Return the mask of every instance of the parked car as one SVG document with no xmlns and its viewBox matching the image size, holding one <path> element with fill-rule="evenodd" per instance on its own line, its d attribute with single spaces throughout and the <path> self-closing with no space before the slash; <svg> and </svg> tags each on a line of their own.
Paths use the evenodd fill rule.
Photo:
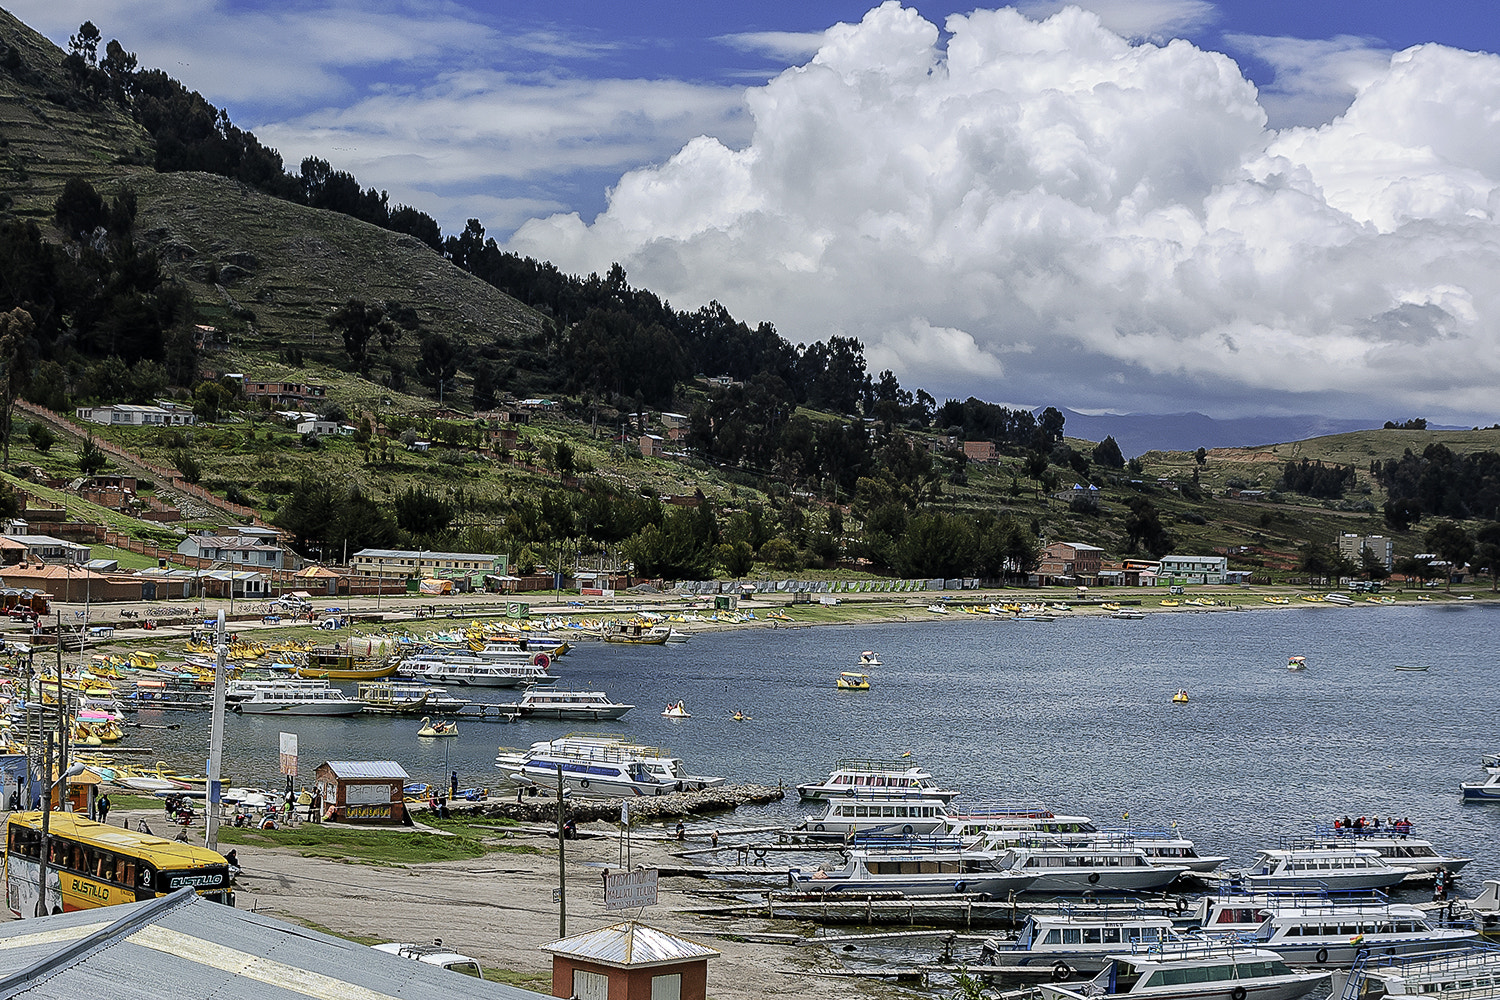
<svg viewBox="0 0 1500 1000">
<path fill-rule="evenodd" d="M 422 945 L 392 942 L 373 945 L 374 949 L 390 954 L 437 966 L 464 975 L 483 980 L 484 976 L 482 970 L 477 961 L 469 957 L 444 948 L 441 939 L 435 939 L 432 945 Z"/>
</svg>

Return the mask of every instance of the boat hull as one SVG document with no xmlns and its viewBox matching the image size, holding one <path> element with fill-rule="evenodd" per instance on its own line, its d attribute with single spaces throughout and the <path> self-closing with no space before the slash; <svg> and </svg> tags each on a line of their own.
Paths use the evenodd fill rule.
<svg viewBox="0 0 1500 1000">
<path fill-rule="evenodd" d="M 357 714 L 364 709 L 362 703 L 355 701 L 303 703 L 254 703 L 250 701 L 241 701 L 234 706 L 234 711 L 239 714 L 250 715 L 348 716 Z"/>
<path fill-rule="evenodd" d="M 908 897 L 925 897 L 972 894 L 993 899 L 1005 899 L 1011 892 L 1023 892 L 1034 880 L 1029 876 L 1000 875 L 986 876 L 981 874 L 965 875 L 935 875 L 928 876 L 919 875 L 886 877 L 824 878 L 801 876 L 789 877 L 792 889 L 805 892 L 844 893 L 850 894 L 899 892 Z"/>
<path fill-rule="evenodd" d="M 1150 865 L 1135 869 L 1090 869 L 1082 868 L 1060 873 L 1048 872 L 1038 877 L 1026 891 L 1030 893 L 1104 893 L 1128 891 L 1146 891 L 1164 889 L 1179 877 L 1185 869 L 1180 865 L 1170 867 Z"/>
<path fill-rule="evenodd" d="M 593 708 L 584 708 L 522 707 L 516 711 L 522 718 L 556 719 L 566 721 L 601 721 L 618 719 L 634 707 L 627 704 L 607 707 Z"/>
<path fill-rule="evenodd" d="M 1295 944 L 1277 940 L 1257 942 L 1255 946 L 1278 952 L 1288 964 L 1315 967 L 1351 967 L 1362 953 L 1369 955 L 1410 955 L 1461 947 L 1478 938 L 1478 932 L 1452 929 L 1431 937 L 1394 939 L 1371 935 L 1356 946 L 1348 937 L 1324 938 L 1306 938 Z"/>
<path fill-rule="evenodd" d="M 1248 892 L 1272 892 L 1288 890 L 1298 890 L 1357 891 L 1390 888 L 1398 884 L 1412 871 L 1408 868 L 1401 868 L 1390 872 L 1376 870 L 1365 873 L 1338 873 L 1326 871 L 1316 872 L 1306 876 L 1243 876 Z"/>
</svg>

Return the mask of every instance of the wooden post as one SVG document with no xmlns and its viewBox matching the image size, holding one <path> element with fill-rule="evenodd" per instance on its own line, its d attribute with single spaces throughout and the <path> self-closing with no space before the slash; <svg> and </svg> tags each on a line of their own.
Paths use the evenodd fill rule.
<svg viewBox="0 0 1500 1000">
<path fill-rule="evenodd" d="M 566 903 L 565 842 L 563 769 L 561 762 L 557 766 L 557 833 L 559 844 L 559 938 L 566 938 Z"/>
</svg>

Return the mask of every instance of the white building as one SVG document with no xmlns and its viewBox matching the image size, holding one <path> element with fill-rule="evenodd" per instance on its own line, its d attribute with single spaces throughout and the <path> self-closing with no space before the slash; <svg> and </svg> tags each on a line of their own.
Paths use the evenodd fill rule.
<svg viewBox="0 0 1500 1000">
<path fill-rule="evenodd" d="M 78 418 L 99 424 L 117 426 L 172 426 L 196 424 L 196 418 L 190 409 L 175 406 L 169 407 L 152 405 L 111 404 L 103 406 L 76 408 L 75 413 Z"/>
<path fill-rule="evenodd" d="M 1222 584 L 1226 582 L 1228 557 L 1220 556 L 1186 555 L 1168 555 L 1161 558 L 1158 573 L 1158 582 L 1179 583 Z"/>
<path fill-rule="evenodd" d="M 178 545 L 176 551 L 182 554 L 228 564 L 237 568 L 254 569 L 287 569 L 289 560 L 285 549 L 271 541 L 251 535 L 217 535 L 205 533 L 189 536 Z"/>
<path fill-rule="evenodd" d="M 1378 559 L 1387 571 L 1392 570 L 1394 555 L 1394 539 L 1378 535 L 1364 536 L 1346 532 L 1338 538 L 1338 548 L 1340 555 L 1347 559 L 1357 567 L 1363 566 L 1362 553 L 1366 548 Z"/>
<path fill-rule="evenodd" d="M 300 422 L 296 425 L 297 432 L 302 435 L 312 435 L 318 437 L 334 436 L 339 433 L 339 425 L 333 421 L 313 419 Z"/>
</svg>

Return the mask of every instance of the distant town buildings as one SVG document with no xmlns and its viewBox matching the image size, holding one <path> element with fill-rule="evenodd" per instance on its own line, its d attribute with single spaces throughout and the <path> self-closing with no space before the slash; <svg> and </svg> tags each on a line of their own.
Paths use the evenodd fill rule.
<svg viewBox="0 0 1500 1000">
<path fill-rule="evenodd" d="M 1073 542 L 1054 542 L 1043 548 L 1036 572 L 1043 584 L 1054 582 L 1075 582 L 1087 585 L 1097 584 L 1102 568 L 1104 550 L 1097 546 Z"/>
<path fill-rule="evenodd" d="M 360 550 L 353 554 L 350 564 L 353 571 L 372 576 L 415 576 L 422 577 L 441 572 L 466 574 L 477 573 L 505 573 L 508 558 L 504 555 L 476 553 L 440 552 L 429 550 L 369 549 Z"/>
</svg>

